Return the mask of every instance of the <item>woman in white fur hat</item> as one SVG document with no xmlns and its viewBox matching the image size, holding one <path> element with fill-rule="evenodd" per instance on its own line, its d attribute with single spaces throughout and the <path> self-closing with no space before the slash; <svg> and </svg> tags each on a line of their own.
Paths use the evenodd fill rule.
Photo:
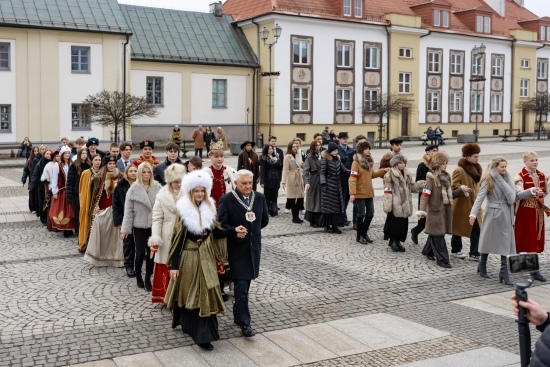
<svg viewBox="0 0 550 367">
<path fill-rule="evenodd" d="M 176 204 L 180 192 L 182 179 L 185 174 L 185 168 L 182 164 L 174 163 L 167 167 L 164 173 L 164 178 L 166 185 L 158 192 L 153 209 L 152 226 L 152 234 L 148 241 L 151 252 L 155 253 L 155 263 L 153 275 L 152 290 L 152 297 L 151 301 L 154 303 L 164 303 L 164 299 L 169 281 L 169 271 L 166 263 L 168 256 L 172 231 L 176 215 Z"/>
<path fill-rule="evenodd" d="M 170 246 L 167 263 L 170 270 L 170 281 L 164 302 L 169 308 L 173 308 L 173 328 L 181 325 L 183 332 L 190 335 L 196 344 L 204 350 L 213 350 L 211 342 L 219 339 L 217 314 L 226 310 L 221 294 L 218 276 L 228 266 L 227 255 L 227 244 L 225 237 L 247 231 L 244 227 L 230 228 L 226 230 L 222 229 L 216 219 L 217 214 L 214 200 L 210 196 L 212 185 L 211 176 L 206 172 L 200 170 L 191 172 L 184 176 L 179 200 L 176 205 L 177 211 Z"/>
</svg>

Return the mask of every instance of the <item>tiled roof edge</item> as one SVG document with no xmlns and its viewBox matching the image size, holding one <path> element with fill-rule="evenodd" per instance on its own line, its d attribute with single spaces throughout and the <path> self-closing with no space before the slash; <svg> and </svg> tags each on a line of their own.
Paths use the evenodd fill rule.
<svg viewBox="0 0 550 367">
<path fill-rule="evenodd" d="M 104 33 L 119 34 L 132 35 L 133 31 L 129 28 L 116 27 L 112 26 L 105 26 L 94 24 L 84 24 L 63 22 L 41 21 L 35 21 L 7 18 L 0 18 L 0 26 L 22 28 L 34 28 L 54 30 L 65 31 L 76 31 L 85 32 Z"/>
<path fill-rule="evenodd" d="M 132 52 L 131 55 L 132 60 L 137 61 L 163 62 L 172 63 L 186 63 L 190 64 L 211 65 L 227 66 L 246 67 L 258 68 L 261 66 L 257 63 L 252 63 L 247 60 L 214 59 L 189 57 L 171 56 L 162 55 L 144 54 L 137 54 Z"/>
</svg>

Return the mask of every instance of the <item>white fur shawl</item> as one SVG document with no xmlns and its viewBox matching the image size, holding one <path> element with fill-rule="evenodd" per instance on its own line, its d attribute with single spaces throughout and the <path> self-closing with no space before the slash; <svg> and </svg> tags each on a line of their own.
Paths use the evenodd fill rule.
<svg viewBox="0 0 550 367">
<path fill-rule="evenodd" d="M 212 229 L 215 225 L 217 213 L 216 212 L 214 199 L 208 196 L 205 200 L 209 200 L 211 207 L 204 203 L 199 206 L 198 211 L 195 209 L 195 205 L 191 201 L 189 195 L 182 194 L 177 202 L 176 207 L 184 225 L 187 227 L 188 231 L 194 234 L 199 234 L 208 229 Z"/>
</svg>

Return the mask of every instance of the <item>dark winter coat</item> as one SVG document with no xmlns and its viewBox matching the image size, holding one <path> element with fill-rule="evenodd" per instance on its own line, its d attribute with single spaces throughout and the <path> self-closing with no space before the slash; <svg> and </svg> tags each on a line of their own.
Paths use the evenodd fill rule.
<svg viewBox="0 0 550 367">
<path fill-rule="evenodd" d="M 529 366 L 532 367 L 545 367 L 550 365 L 550 327 L 547 326 L 550 324 L 550 315 L 549 313 L 546 322 L 539 326 L 537 326 L 537 330 L 541 331 L 542 334 L 535 344 L 535 348 L 532 353 L 531 360 Z"/>
<path fill-rule="evenodd" d="M 23 174 L 21 180 L 23 184 L 26 184 L 27 180 L 28 178 L 29 180 L 29 184 L 32 177 L 32 161 L 30 165 L 29 162 L 29 160 L 27 159 L 24 166 Z"/>
<path fill-rule="evenodd" d="M 66 195 L 67 201 L 72 202 L 70 203 L 75 203 L 79 201 L 79 190 L 80 176 L 77 172 L 76 165 L 75 167 L 74 163 L 70 165 L 67 176 L 66 191 Z M 87 163 L 81 163 L 81 173 L 86 170 L 91 168 Z"/>
<path fill-rule="evenodd" d="M 342 177 L 346 177 L 344 182 L 347 185 L 350 172 L 341 162 L 339 156 L 333 156 L 323 151 L 321 154 L 322 159 L 320 163 L 321 167 L 320 172 L 320 179 L 322 195 L 322 213 L 329 214 L 335 214 L 342 213 L 344 204 L 342 185 Z"/>
<path fill-rule="evenodd" d="M 164 162 L 161 163 L 154 167 L 153 172 L 153 176 L 156 181 L 159 182 L 162 186 L 166 185 L 164 174 L 165 171 L 167 167 L 168 167 L 173 163 L 166 158 Z M 178 157 L 175 162 L 175 163 L 184 165 L 183 164 L 183 163 Z"/>
<path fill-rule="evenodd" d="M 338 148 L 338 155 L 340 158 L 341 163 L 347 170 L 347 172 L 340 177 L 341 179 L 342 185 L 348 185 L 348 181 L 353 160 L 355 154 L 355 150 L 349 146 L 346 151 L 339 143 Z"/>
<path fill-rule="evenodd" d="M 309 184 L 310 186 L 308 190 L 306 190 L 306 210 L 313 213 L 322 213 L 322 205 L 321 207 L 322 198 L 320 180 L 321 163 L 322 159 L 318 159 L 318 155 L 313 154 L 309 154 L 305 161 L 303 173 L 304 184 Z"/>
<path fill-rule="evenodd" d="M 29 145 L 25 144 L 26 143 L 21 143 L 20 150 L 20 155 L 18 156 L 28 159 L 33 149 L 33 144 L 29 142 Z"/>
<path fill-rule="evenodd" d="M 228 256 L 230 269 L 227 273 L 228 279 L 239 280 L 249 280 L 257 278 L 259 275 L 261 252 L 261 229 L 267 226 L 269 220 L 266 200 L 263 194 L 256 192 L 252 210 L 256 216 L 255 222 L 248 222 L 245 217 L 246 210 L 237 200 L 231 191 L 220 198 L 218 213 L 218 218 L 222 227 L 227 230 L 236 228 L 241 225 L 247 228 L 247 235 L 242 239 L 237 237 L 235 232 L 227 238 Z M 242 200 L 244 201 L 242 195 L 235 190 Z"/>
<path fill-rule="evenodd" d="M 208 149 L 210 148 L 210 144 L 217 141 L 216 138 L 215 133 L 213 132 L 205 132 L 204 135 L 204 141 L 207 148 Z"/>
<path fill-rule="evenodd" d="M 279 189 L 281 181 L 282 160 L 273 161 L 268 160 L 265 156 L 261 156 L 260 161 L 260 184 L 264 185 L 264 189 Z"/>
<path fill-rule="evenodd" d="M 45 166 L 47 162 L 44 160 L 42 160 L 42 155 L 39 153 L 34 159 L 32 164 L 33 170 L 32 174 L 30 177 L 30 179 L 28 187 L 29 190 L 32 190 L 39 185 L 41 176 Z M 43 163 L 42 167 L 40 168 L 41 163 Z"/>
<path fill-rule="evenodd" d="M 126 194 L 132 184 L 124 178 L 117 183 L 113 195 L 112 207 L 114 226 L 117 227 L 122 225 L 124 214 L 124 208 L 125 204 Z"/>
</svg>

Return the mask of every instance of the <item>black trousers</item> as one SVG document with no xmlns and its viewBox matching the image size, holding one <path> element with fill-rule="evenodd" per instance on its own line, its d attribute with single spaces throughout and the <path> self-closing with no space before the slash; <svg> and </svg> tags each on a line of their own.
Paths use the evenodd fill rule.
<svg viewBox="0 0 550 367">
<path fill-rule="evenodd" d="M 150 249 L 148 246 L 147 242 L 151 234 L 151 228 L 144 229 L 140 228 L 133 228 L 133 233 L 135 245 L 135 258 L 134 269 L 136 274 L 136 278 L 138 282 L 143 280 L 141 271 L 144 259 L 146 263 L 146 276 L 145 281 L 150 281 L 150 278 L 153 273 L 154 264 L 154 260 L 150 256 Z"/>
<path fill-rule="evenodd" d="M 264 193 L 266 200 L 268 208 L 269 214 L 273 216 L 277 215 L 278 213 L 277 205 L 278 191 L 280 189 L 272 189 L 264 188 Z"/>
<path fill-rule="evenodd" d="M 126 270 L 130 269 L 134 270 L 135 248 L 135 246 L 133 234 L 128 234 L 126 238 L 123 241 L 123 245 L 124 263 Z"/>
<path fill-rule="evenodd" d="M 347 181 L 344 183 L 346 184 L 342 183 L 342 187 L 343 201 L 344 199 L 343 206 L 343 211 L 342 215 L 343 215 L 344 222 L 347 222 L 348 218 L 347 217 L 347 209 L 349 202 L 350 199 L 349 188 Z"/>
<path fill-rule="evenodd" d="M 426 218 L 424 217 L 420 219 L 419 218 L 417 225 L 411 229 L 415 232 L 413 233 L 420 234 L 425 228 L 426 222 Z"/>
<path fill-rule="evenodd" d="M 470 237 L 470 248 L 469 255 L 479 255 L 478 247 L 479 245 L 480 231 L 480 227 L 477 220 L 474 223 Z M 462 251 L 462 236 L 452 235 L 451 242 L 451 249 L 452 253 L 454 253 Z"/>
<path fill-rule="evenodd" d="M 202 160 L 202 153 L 203 149 L 201 148 L 195 148 L 195 155 L 201 158 Z"/>
<path fill-rule="evenodd" d="M 233 308 L 234 322 L 241 326 L 245 326 L 250 325 L 251 320 L 249 308 L 249 301 L 248 297 L 250 286 L 251 280 L 233 280 L 234 288 L 234 303 Z"/>
</svg>

